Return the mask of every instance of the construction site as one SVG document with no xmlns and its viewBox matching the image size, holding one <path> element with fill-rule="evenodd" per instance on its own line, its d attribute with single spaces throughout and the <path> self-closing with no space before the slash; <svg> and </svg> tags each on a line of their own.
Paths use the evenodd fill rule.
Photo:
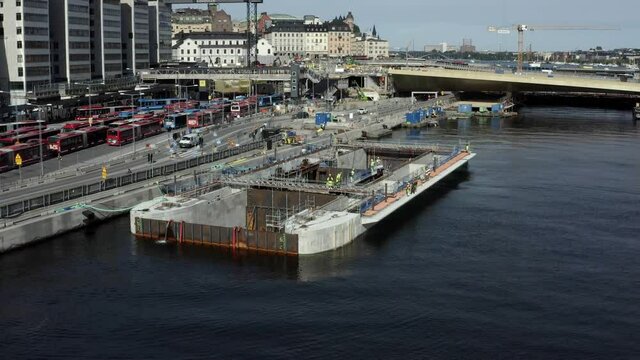
<svg viewBox="0 0 640 360">
<path fill-rule="evenodd" d="M 237 251 L 252 251 L 291 255 L 310 255 L 336 249 L 346 245 L 421 194 L 456 170 L 467 165 L 468 161 L 475 156 L 465 144 L 449 147 L 405 145 L 390 143 L 352 141 L 346 143 L 314 148 L 302 147 L 299 152 L 284 161 L 249 169 L 240 173 L 191 179 L 182 184 L 165 184 L 165 195 L 142 203 L 132 209 L 130 213 L 131 232 L 138 237 L 157 241 L 216 246 Z M 178 194 L 180 188 L 190 189 Z"/>
</svg>

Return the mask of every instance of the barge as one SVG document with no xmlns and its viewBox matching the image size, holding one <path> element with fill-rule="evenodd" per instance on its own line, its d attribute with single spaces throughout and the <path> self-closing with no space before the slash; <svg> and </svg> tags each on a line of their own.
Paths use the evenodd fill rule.
<svg viewBox="0 0 640 360">
<path fill-rule="evenodd" d="M 131 232 L 139 238 L 189 244 L 207 245 L 227 248 L 233 251 L 252 251 L 291 255 L 309 255 L 333 250 L 346 245 L 420 195 L 455 171 L 466 166 L 475 155 L 465 146 L 444 147 L 403 145 L 388 143 L 361 142 L 336 146 L 310 156 L 302 156 L 273 167 L 233 177 L 221 177 L 207 184 L 205 190 L 163 197 L 139 204 L 130 211 Z"/>
</svg>

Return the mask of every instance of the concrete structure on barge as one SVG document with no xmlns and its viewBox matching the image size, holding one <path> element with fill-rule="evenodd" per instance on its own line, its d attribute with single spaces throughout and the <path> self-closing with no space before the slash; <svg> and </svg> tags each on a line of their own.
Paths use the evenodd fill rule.
<svg viewBox="0 0 640 360">
<path fill-rule="evenodd" d="M 222 179 L 208 185 L 211 190 L 196 197 L 167 197 L 142 203 L 130 212 L 132 233 L 143 238 L 225 247 L 235 251 L 259 251 L 292 255 L 305 255 L 319 253 L 339 248 L 350 243 L 369 228 L 374 226 L 458 169 L 465 166 L 474 154 L 460 147 L 445 148 L 377 143 L 357 143 L 341 145 L 306 158 L 298 158 L 280 165 L 234 178 Z"/>
</svg>

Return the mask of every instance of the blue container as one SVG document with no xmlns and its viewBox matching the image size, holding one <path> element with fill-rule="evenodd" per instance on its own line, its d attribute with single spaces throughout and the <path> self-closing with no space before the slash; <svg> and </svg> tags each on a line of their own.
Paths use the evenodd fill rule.
<svg viewBox="0 0 640 360">
<path fill-rule="evenodd" d="M 316 113 L 315 121 L 316 125 L 320 126 L 324 125 L 328 122 L 330 121 L 330 113 Z"/>
<path fill-rule="evenodd" d="M 458 112 L 461 113 L 468 113 L 472 112 L 472 104 L 460 104 L 458 107 Z"/>
<path fill-rule="evenodd" d="M 491 112 L 496 113 L 501 112 L 503 109 L 503 105 L 501 104 L 493 104 L 491 108 Z"/>
</svg>

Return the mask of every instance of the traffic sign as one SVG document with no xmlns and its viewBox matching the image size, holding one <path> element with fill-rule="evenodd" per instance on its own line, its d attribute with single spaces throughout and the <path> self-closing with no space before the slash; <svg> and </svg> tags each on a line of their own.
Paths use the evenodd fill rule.
<svg viewBox="0 0 640 360">
<path fill-rule="evenodd" d="M 107 179 L 107 175 L 108 175 L 106 166 L 103 166 L 102 169 L 101 176 L 103 180 L 106 180 Z"/>
<path fill-rule="evenodd" d="M 15 161 L 16 165 L 18 166 L 22 166 L 22 156 L 21 158 L 20 154 L 16 154 Z"/>
</svg>

